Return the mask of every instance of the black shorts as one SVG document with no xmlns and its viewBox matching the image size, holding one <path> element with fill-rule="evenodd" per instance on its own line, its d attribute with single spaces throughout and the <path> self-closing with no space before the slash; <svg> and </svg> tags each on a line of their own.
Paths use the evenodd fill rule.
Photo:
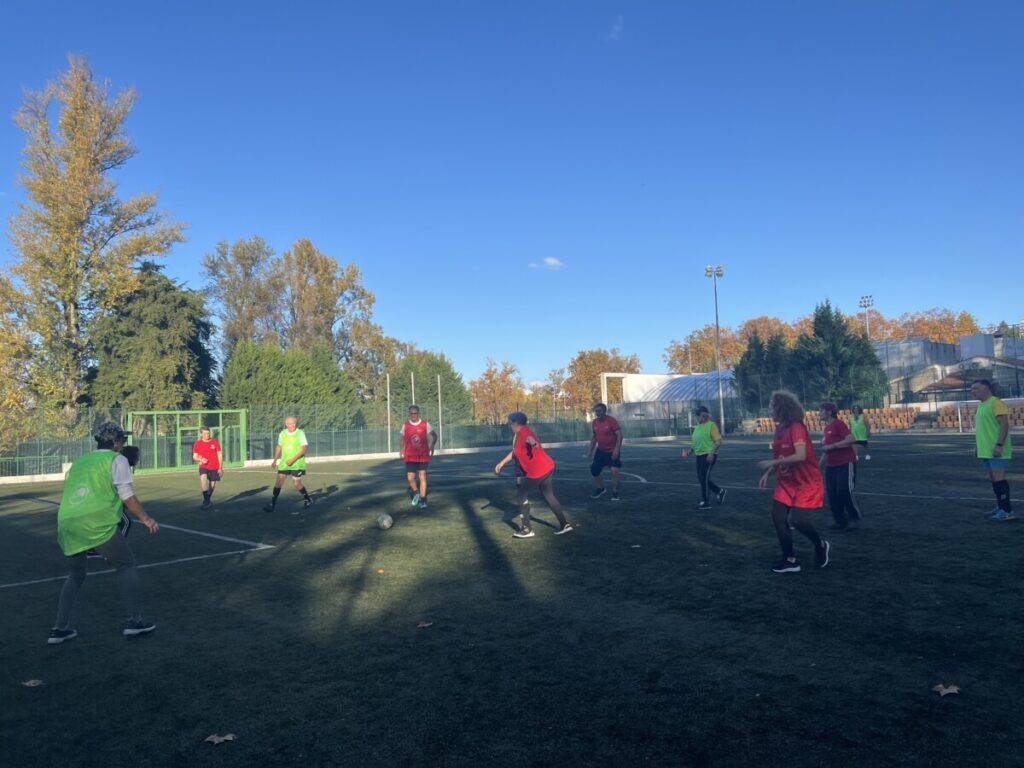
<svg viewBox="0 0 1024 768">
<path fill-rule="evenodd" d="M 594 452 L 593 462 L 591 466 L 591 475 L 595 477 L 599 476 L 605 467 L 621 468 L 621 454 L 619 458 L 613 458 L 612 453 L 602 451 L 598 449 Z"/>
<path fill-rule="evenodd" d="M 278 469 L 278 474 L 290 476 L 297 479 L 303 477 L 306 473 L 305 469 L 294 470 L 290 469 Z"/>
<path fill-rule="evenodd" d="M 430 462 L 405 462 L 406 471 L 409 473 L 414 473 L 420 471 L 427 471 Z"/>
<path fill-rule="evenodd" d="M 209 480 L 215 482 L 221 479 L 220 474 L 221 476 L 220 470 L 208 469 L 204 467 L 199 467 L 199 474 L 207 476 Z"/>
<path fill-rule="evenodd" d="M 865 448 L 868 444 L 868 440 L 856 440 L 855 443 L 857 445 L 865 446 Z"/>
</svg>

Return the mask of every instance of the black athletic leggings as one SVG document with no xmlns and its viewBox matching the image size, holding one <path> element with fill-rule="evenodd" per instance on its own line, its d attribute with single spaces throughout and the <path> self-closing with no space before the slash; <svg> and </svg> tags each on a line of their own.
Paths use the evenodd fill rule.
<svg viewBox="0 0 1024 768">
<path fill-rule="evenodd" d="M 564 527 L 569 522 L 559 502 L 553 492 L 552 471 L 539 478 L 524 477 L 517 488 L 518 505 L 522 518 L 522 526 L 525 530 L 530 528 L 530 503 L 528 497 L 531 491 L 540 490 L 547 504 L 558 520 L 560 527 Z"/>
<path fill-rule="evenodd" d="M 812 542 L 816 548 L 820 548 L 822 544 L 822 539 L 810 521 L 811 509 L 788 506 L 776 500 L 773 500 L 772 517 L 784 558 L 795 557 L 792 533 L 789 526 L 790 524 Z"/>
<path fill-rule="evenodd" d="M 717 454 L 713 453 L 709 454 L 696 454 L 696 464 L 698 479 L 700 484 L 702 501 L 707 504 L 709 490 L 717 495 L 722 489 L 710 480 L 710 473 L 717 460 Z"/>
</svg>

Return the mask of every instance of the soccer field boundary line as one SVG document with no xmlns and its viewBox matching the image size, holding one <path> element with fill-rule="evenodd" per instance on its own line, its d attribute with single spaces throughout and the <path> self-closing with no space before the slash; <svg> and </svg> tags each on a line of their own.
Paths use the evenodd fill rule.
<svg viewBox="0 0 1024 768">
<path fill-rule="evenodd" d="M 255 547 L 227 552 L 207 554 L 150 563 L 138 564 L 138 569 L 152 568 L 184 563 L 194 561 L 267 550 L 274 549 L 274 545 L 261 544 Z M 68 574 L 59 576 L 6 584 L 0 584 L 0 589 L 4 589 L 65 580 Z M 116 573 L 117 568 L 88 573 L 88 577 Z"/>
<path fill-rule="evenodd" d="M 160 524 L 160 528 L 236 544 L 246 545 L 247 549 L 193 556 L 151 563 L 138 564 L 137 568 L 151 568 L 177 564 L 213 558 L 274 549 L 275 545 L 245 540 L 182 527 L 169 524 Z M 63 580 L 68 577 L 66 575 L 6 584 L 0 584 L 0 589 L 17 587 Z M 104 575 L 117 572 L 115 568 L 89 573 L 88 576 Z M 31 500 L 56 506 L 60 504 L 50 500 L 32 497 Z"/>
</svg>

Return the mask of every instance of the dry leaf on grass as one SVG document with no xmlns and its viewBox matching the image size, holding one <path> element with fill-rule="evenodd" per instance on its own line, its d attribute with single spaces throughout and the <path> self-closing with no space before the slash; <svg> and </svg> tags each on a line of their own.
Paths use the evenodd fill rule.
<svg viewBox="0 0 1024 768">
<path fill-rule="evenodd" d="M 228 733 L 222 736 L 216 734 L 212 734 L 205 739 L 206 742 L 210 742 L 216 745 L 229 741 L 234 741 L 236 738 L 235 734 Z"/>
<path fill-rule="evenodd" d="M 44 685 L 43 681 L 38 679 L 32 679 L 25 681 L 21 684 L 26 687 L 38 687 Z"/>
<path fill-rule="evenodd" d="M 380 568 L 376 570 L 376 573 L 382 575 L 386 572 L 385 571 L 383 568 Z"/>
<path fill-rule="evenodd" d="M 942 684 L 936 684 L 931 690 L 939 693 L 941 697 L 951 694 L 960 694 L 960 688 L 955 685 L 946 686 Z"/>
<path fill-rule="evenodd" d="M 417 625 L 418 628 L 428 628 L 432 626 L 433 626 L 434 622 L 422 621 L 420 621 Z"/>
</svg>

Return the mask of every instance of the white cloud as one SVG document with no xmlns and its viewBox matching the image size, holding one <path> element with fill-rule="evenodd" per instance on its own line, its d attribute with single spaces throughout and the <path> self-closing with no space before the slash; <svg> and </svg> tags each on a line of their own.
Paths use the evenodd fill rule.
<svg viewBox="0 0 1024 768">
<path fill-rule="evenodd" d="M 536 262 L 532 262 L 528 263 L 528 268 L 533 269 L 546 269 L 552 271 L 557 271 L 563 269 L 565 265 L 559 259 L 552 257 L 545 257 L 540 263 Z"/>
<path fill-rule="evenodd" d="M 624 16 L 620 13 L 615 19 L 611 29 L 608 34 L 607 38 L 612 41 L 619 41 L 624 33 Z"/>
</svg>

